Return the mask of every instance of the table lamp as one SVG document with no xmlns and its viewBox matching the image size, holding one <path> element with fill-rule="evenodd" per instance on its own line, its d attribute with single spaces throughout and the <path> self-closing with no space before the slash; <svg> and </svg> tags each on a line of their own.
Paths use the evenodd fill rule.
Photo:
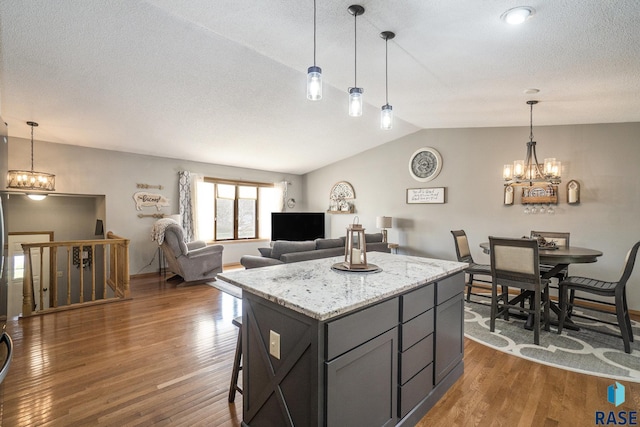
<svg viewBox="0 0 640 427">
<path fill-rule="evenodd" d="M 382 216 L 378 216 L 376 219 L 376 227 L 382 229 L 383 238 L 383 242 L 387 244 L 387 230 L 385 229 L 392 228 L 392 217 Z"/>
</svg>

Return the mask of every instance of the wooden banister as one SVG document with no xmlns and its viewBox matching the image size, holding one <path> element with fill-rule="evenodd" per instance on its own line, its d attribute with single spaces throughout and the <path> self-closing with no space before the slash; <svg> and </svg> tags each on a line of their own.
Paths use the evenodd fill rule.
<svg viewBox="0 0 640 427">
<path fill-rule="evenodd" d="M 129 259 L 129 240 L 108 232 L 105 239 L 61 241 L 22 244 L 25 262 L 23 282 L 23 317 L 64 309 L 114 300 L 130 298 Z M 50 292 L 48 301 L 45 300 L 45 287 L 41 276 L 39 286 L 34 282 L 32 254 L 39 252 L 40 258 L 39 268 L 42 275 L 44 264 L 44 250 L 49 249 L 52 270 L 49 286 Z M 62 305 L 58 298 L 59 285 L 58 278 L 66 274 L 66 300 Z M 108 286 L 113 293 L 109 298 Z M 98 268 L 102 268 L 102 274 L 98 274 Z M 77 273 L 73 270 L 73 266 L 77 267 Z M 96 291 L 102 286 L 102 292 Z M 45 309 L 45 302 L 50 306 Z M 36 309 L 35 301 L 39 302 Z M 85 293 L 85 283 L 87 288 Z"/>
</svg>

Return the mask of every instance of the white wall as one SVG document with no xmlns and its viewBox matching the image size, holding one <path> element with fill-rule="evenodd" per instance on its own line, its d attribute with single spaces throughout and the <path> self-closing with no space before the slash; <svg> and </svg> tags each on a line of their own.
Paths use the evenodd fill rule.
<svg viewBox="0 0 640 427">
<path fill-rule="evenodd" d="M 279 182 L 285 179 L 293 184 L 288 189 L 289 196 L 297 200 L 296 210 L 303 210 L 305 205 L 300 176 L 263 171 L 230 167 L 172 159 L 35 141 L 35 154 L 34 169 L 56 174 L 56 193 L 105 195 L 106 211 L 105 230 L 130 239 L 130 273 L 137 274 L 158 271 L 157 244 L 151 241 L 150 232 L 155 218 L 137 218 L 138 213 L 150 214 L 157 212 L 156 208 L 143 208 L 142 212 L 136 211 L 132 195 L 141 190 L 136 187 L 137 183 L 163 186 L 162 190 L 153 189 L 148 191 L 161 194 L 170 199 L 171 206 L 158 211 L 167 214 L 178 213 L 178 172 L 184 170 L 205 175 L 210 177 L 257 182 Z M 30 168 L 30 140 L 9 137 L 9 169 Z M 258 254 L 257 247 L 265 246 L 265 242 L 227 243 L 223 254 L 223 264 L 237 263 L 243 254 Z M 13 231 L 10 222 L 8 230 Z"/>
<path fill-rule="evenodd" d="M 488 263 L 489 259 L 477 245 L 490 235 L 518 237 L 529 234 L 530 230 L 570 231 L 572 245 L 600 249 L 604 254 L 596 264 L 571 265 L 570 274 L 593 276 L 608 280 L 618 280 L 627 250 L 640 238 L 640 123 L 534 127 L 539 162 L 545 157 L 555 157 L 563 162 L 563 182 L 560 186 L 560 200 L 555 215 L 524 215 L 522 205 L 503 206 L 502 165 L 524 157 L 530 129 L 523 127 L 507 128 L 447 129 L 424 130 L 315 171 L 304 177 L 309 210 L 327 210 L 329 189 L 336 182 L 344 180 L 353 184 L 357 196 L 355 204 L 360 221 L 369 230 L 375 229 L 375 216 L 393 216 L 394 227 L 389 230 L 389 240 L 400 244 L 400 253 L 448 259 L 456 259 L 451 229 L 466 229 L 475 261 Z M 443 167 L 439 176 L 431 182 L 423 183 L 413 180 L 408 171 L 409 158 L 419 147 L 435 147 L 443 156 Z M 446 187 L 447 202 L 443 204 L 406 205 L 406 189 L 425 187 Z M 629 282 L 628 296 L 631 309 L 640 310 L 640 265 Z M 581 204 L 573 205 L 566 204 L 566 184 L 572 178 L 581 183 Z M 353 219 L 353 215 L 331 215 L 330 236 L 344 235 L 346 225 Z"/>
</svg>

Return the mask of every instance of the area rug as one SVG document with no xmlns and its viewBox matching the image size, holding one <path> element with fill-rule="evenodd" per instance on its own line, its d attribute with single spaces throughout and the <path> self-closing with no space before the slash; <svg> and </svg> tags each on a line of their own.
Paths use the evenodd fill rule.
<svg viewBox="0 0 640 427">
<path fill-rule="evenodd" d="M 497 319 L 494 333 L 489 331 L 490 299 L 473 297 L 471 303 L 465 302 L 465 336 L 472 340 L 510 354 L 540 363 L 576 372 L 625 381 L 640 382 L 640 323 L 632 320 L 632 325 L 635 341 L 631 343 L 632 354 L 625 354 L 622 339 L 583 329 L 576 331 L 564 329 L 561 335 L 557 335 L 557 327 L 551 325 L 551 331 L 540 330 L 540 346 L 533 344 L 533 331 L 524 329 L 524 321 L 511 316 L 509 321 Z M 620 332 L 614 327 L 577 318 L 573 320 L 578 326 L 587 325 L 591 327 L 606 328 L 613 332 Z M 597 317 L 599 313 L 587 310 L 581 310 L 585 315 Z M 552 318 L 556 316 L 552 312 Z"/>
<path fill-rule="evenodd" d="M 231 295 L 239 299 L 242 299 L 242 292 L 241 288 L 219 279 L 214 280 L 216 281 L 207 282 L 207 285 L 211 286 L 221 291 Z"/>
</svg>

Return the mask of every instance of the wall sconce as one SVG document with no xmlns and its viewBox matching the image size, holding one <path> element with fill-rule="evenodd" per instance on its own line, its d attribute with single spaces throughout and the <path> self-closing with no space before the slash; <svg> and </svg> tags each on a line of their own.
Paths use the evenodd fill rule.
<svg viewBox="0 0 640 427">
<path fill-rule="evenodd" d="M 580 183 L 574 180 L 572 180 L 567 183 L 567 204 L 576 204 L 580 203 Z"/>
</svg>

